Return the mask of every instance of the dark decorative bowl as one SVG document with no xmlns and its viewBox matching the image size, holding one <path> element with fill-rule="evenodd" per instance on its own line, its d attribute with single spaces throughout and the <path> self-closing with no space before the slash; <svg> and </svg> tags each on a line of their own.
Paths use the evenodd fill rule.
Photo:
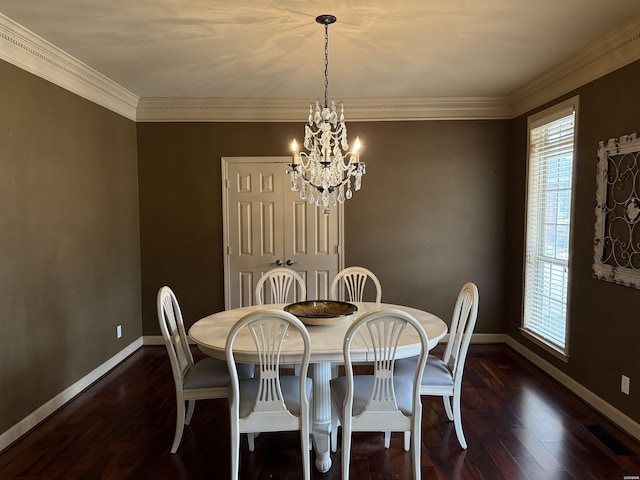
<svg viewBox="0 0 640 480">
<path fill-rule="evenodd" d="M 344 320 L 357 311 L 357 307 L 351 303 L 336 301 L 314 300 L 316 301 L 304 301 L 291 304 L 284 307 L 284 310 L 294 315 L 307 325 L 326 325 L 336 323 Z"/>
</svg>

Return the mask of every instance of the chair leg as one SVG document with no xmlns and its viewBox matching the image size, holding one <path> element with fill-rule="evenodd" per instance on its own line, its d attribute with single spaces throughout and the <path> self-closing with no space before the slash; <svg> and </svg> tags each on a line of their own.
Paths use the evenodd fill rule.
<svg viewBox="0 0 640 480">
<path fill-rule="evenodd" d="M 231 461 L 231 480 L 238 480 L 239 476 L 239 459 L 240 435 L 238 429 L 238 425 L 232 421 L 230 431 L 230 439 Z"/>
<path fill-rule="evenodd" d="M 185 403 L 181 396 L 180 398 L 177 399 L 176 414 L 176 428 L 172 445 L 170 450 L 172 454 L 176 453 L 182 437 L 185 423 Z"/>
<path fill-rule="evenodd" d="M 410 450 L 411 440 L 411 433 L 410 431 L 406 431 L 403 436 L 404 438 L 404 450 L 408 452 Z M 387 450 L 390 446 L 390 440 L 391 432 L 386 431 L 385 433 L 384 431 L 384 445 Z"/>
<path fill-rule="evenodd" d="M 338 426 L 339 422 L 338 421 L 338 417 L 333 403 L 332 401 L 331 410 L 331 433 L 330 435 L 331 451 L 335 453 L 337 450 L 337 440 Z"/>
<path fill-rule="evenodd" d="M 451 404 L 452 400 L 451 396 L 444 396 L 442 397 L 445 411 L 449 421 L 453 421 L 454 419 L 454 415 L 453 413 Z"/>
<path fill-rule="evenodd" d="M 465 450 L 467 449 L 467 445 L 466 440 L 463 433 L 461 417 L 460 394 L 460 389 L 455 389 L 453 397 L 453 411 L 454 423 L 457 436 L 460 446 Z"/>
<path fill-rule="evenodd" d="M 413 444 L 411 449 L 413 468 L 414 480 L 421 480 L 420 456 L 421 444 L 421 417 L 420 415 L 418 421 L 414 421 L 413 429 Z M 406 443 L 407 439 L 411 434 L 411 432 L 405 432 L 405 450 L 407 450 L 407 445 Z"/>
<path fill-rule="evenodd" d="M 187 403 L 187 410 L 186 414 L 185 423 L 187 425 L 189 425 L 193 415 L 195 408 L 196 401 L 194 400 L 189 400 Z"/>
<path fill-rule="evenodd" d="M 255 448 L 255 439 L 257 435 L 258 434 L 252 433 L 247 433 L 248 448 L 250 452 L 254 452 Z"/>
<path fill-rule="evenodd" d="M 350 476 L 350 472 L 351 440 L 352 435 L 350 426 L 350 419 L 345 418 L 343 423 L 342 440 L 342 476 L 343 480 L 349 480 Z M 345 423 L 349 424 L 345 428 Z"/>
<path fill-rule="evenodd" d="M 303 424 L 301 431 L 301 446 L 302 452 L 303 474 L 303 480 L 310 480 L 311 476 L 310 471 L 310 464 L 311 460 L 310 451 L 310 444 L 309 440 L 310 434 L 308 426 Z"/>
<path fill-rule="evenodd" d="M 310 398 L 309 401 L 309 406 L 310 406 L 308 414 L 308 421 L 309 427 L 308 426 L 309 447 L 309 451 L 313 450 L 314 446 L 314 440 L 312 431 L 313 419 L 313 414 L 314 410 L 313 403 L 313 390 Z"/>
</svg>

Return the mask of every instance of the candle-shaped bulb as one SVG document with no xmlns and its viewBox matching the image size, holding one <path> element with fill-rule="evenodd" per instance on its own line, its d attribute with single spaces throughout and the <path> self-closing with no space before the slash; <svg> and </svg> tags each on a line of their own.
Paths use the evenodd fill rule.
<svg viewBox="0 0 640 480">
<path fill-rule="evenodd" d="M 359 163 L 359 150 L 361 145 L 359 139 L 359 137 L 356 137 L 353 148 L 354 163 Z"/>
<path fill-rule="evenodd" d="M 291 144 L 291 148 L 293 156 L 293 164 L 296 165 L 299 163 L 299 159 L 297 141 L 294 139 Z"/>
</svg>

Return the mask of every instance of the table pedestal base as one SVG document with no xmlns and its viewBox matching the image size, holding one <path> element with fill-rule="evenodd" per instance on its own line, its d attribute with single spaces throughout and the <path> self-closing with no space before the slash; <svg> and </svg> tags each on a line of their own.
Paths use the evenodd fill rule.
<svg viewBox="0 0 640 480">
<path fill-rule="evenodd" d="M 315 363 L 312 368 L 313 390 L 313 422 L 312 426 L 313 438 L 313 445 L 316 457 L 315 464 L 318 471 L 325 473 L 331 468 L 332 462 L 330 454 L 331 409 L 330 381 L 331 377 L 331 363 Z"/>
</svg>

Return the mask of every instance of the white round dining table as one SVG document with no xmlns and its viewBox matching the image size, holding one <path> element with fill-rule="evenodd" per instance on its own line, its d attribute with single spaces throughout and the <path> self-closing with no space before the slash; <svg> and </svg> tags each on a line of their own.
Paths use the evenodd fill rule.
<svg viewBox="0 0 640 480">
<path fill-rule="evenodd" d="M 331 363 L 343 363 L 343 341 L 350 324 L 365 313 L 378 309 L 399 309 L 411 314 L 419 321 L 426 331 L 430 350 L 447 334 L 447 324 L 435 315 L 415 308 L 399 305 L 371 302 L 353 302 L 357 307 L 357 311 L 345 320 L 325 325 L 311 325 L 307 326 L 311 341 L 310 375 L 313 381 L 313 422 L 312 427 L 313 445 L 316 456 L 315 466 L 321 472 L 327 472 L 331 468 L 330 445 L 331 413 L 331 402 L 329 382 L 331 378 Z M 189 335 L 203 353 L 216 358 L 226 360 L 225 347 L 227 336 L 233 325 L 246 314 L 259 310 L 272 309 L 283 310 L 286 304 L 270 304 L 266 305 L 244 307 L 221 311 L 198 320 L 189 330 Z M 409 330 L 403 337 L 396 353 L 396 358 L 404 358 L 417 355 L 421 349 L 418 334 Z M 282 352 L 281 363 L 299 363 L 303 347 L 302 342 L 292 338 L 290 342 L 285 342 Z M 362 337 L 359 342 L 352 345 L 352 360 L 358 362 L 372 360 L 372 351 Z M 259 359 L 253 349 L 233 348 L 236 361 L 244 363 L 258 363 Z M 249 345 L 249 338 L 236 343 Z"/>
</svg>

